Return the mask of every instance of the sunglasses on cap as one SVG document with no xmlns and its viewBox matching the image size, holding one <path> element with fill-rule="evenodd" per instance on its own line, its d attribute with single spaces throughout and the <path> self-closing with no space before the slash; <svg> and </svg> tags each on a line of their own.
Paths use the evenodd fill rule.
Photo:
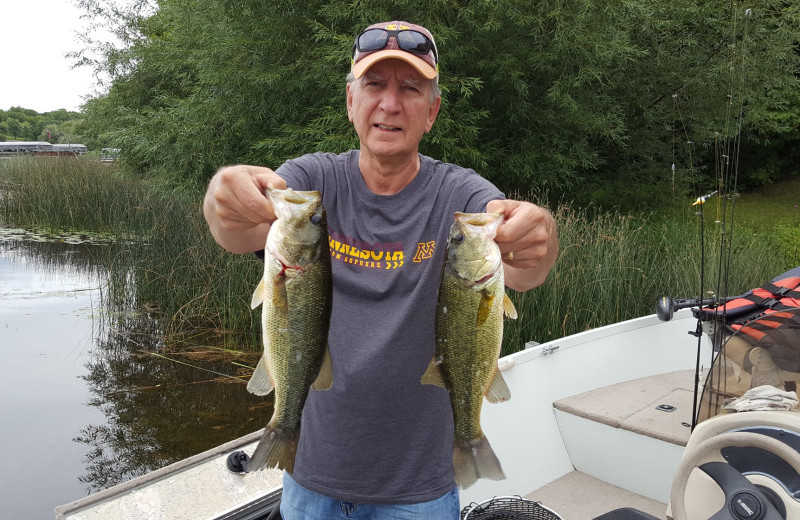
<svg viewBox="0 0 800 520">
<path fill-rule="evenodd" d="M 433 51 L 434 62 L 438 63 L 438 55 L 436 47 L 433 41 L 426 35 L 418 31 L 411 29 L 401 29 L 391 30 L 380 28 L 374 28 L 363 31 L 357 38 L 354 44 L 353 55 L 356 51 L 361 52 L 371 52 L 384 49 L 388 44 L 391 36 L 395 37 L 398 47 L 407 52 L 424 56 Z"/>
</svg>

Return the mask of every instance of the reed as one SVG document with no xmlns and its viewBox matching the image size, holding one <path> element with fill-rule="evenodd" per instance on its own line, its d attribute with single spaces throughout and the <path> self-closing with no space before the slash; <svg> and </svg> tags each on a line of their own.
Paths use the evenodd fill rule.
<svg viewBox="0 0 800 520">
<path fill-rule="evenodd" d="M 258 315 L 249 306 L 250 296 L 260 276 L 262 265 L 253 255 L 233 255 L 220 248 L 211 237 L 201 213 L 201 194 L 166 192 L 141 179 L 129 176 L 115 167 L 89 160 L 0 160 L 0 217 L 6 225 L 62 231 L 105 232 L 119 239 L 92 261 L 102 262 L 109 274 L 104 293 L 104 304 L 123 311 L 136 310 L 151 322 L 152 330 L 172 337 L 208 330 L 226 347 L 241 349 L 260 349 Z M 653 313 L 656 296 L 698 297 L 703 272 L 703 291 L 726 295 L 739 294 L 796 265 L 796 225 L 782 234 L 768 229 L 739 227 L 722 245 L 720 225 L 714 223 L 715 217 L 705 216 L 703 233 L 694 208 L 687 203 L 685 210 L 643 216 L 562 205 L 553 211 L 559 227 L 561 254 L 544 285 L 525 294 L 512 293 L 520 319 L 506 321 L 504 353 L 522 349 L 527 341 L 543 342 L 604 325 Z M 721 253 L 730 249 L 732 261 L 720 261 Z M 704 247 L 705 261 L 701 271 L 701 243 Z"/>
<path fill-rule="evenodd" d="M 218 336 L 217 341 L 238 348 L 254 348 L 258 345 L 257 320 L 249 305 L 250 296 L 258 280 L 261 266 L 255 257 L 233 255 L 216 246 L 201 215 L 200 194 L 163 192 L 154 184 L 128 175 L 114 165 L 80 159 L 20 158 L 0 161 L 0 219 L 4 225 L 36 229 L 51 233 L 70 232 L 91 232 L 114 236 L 115 242 L 91 259 L 105 266 L 108 277 L 102 294 L 103 302 L 114 313 L 127 316 L 132 308 L 153 322 L 159 333 L 174 337 L 188 331 L 211 330 Z"/>
<path fill-rule="evenodd" d="M 115 165 L 73 158 L 44 158 L 20 157 L 0 160 L 0 180 L 6 188 L 0 205 L 2 218 L 5 222 L 33 225 L 51 232 L 70 230 L 90 230 L 96 232 L 116 232 L 143 231 L 152 226 L 154 215 L 148 210 L 157 203 L 157 193 L 144 183 L 125 177 Z"/>
<path fill-rule="evenodd" d="M 774 236 L 741 228 L 723 242 L 722 237 L 731 234 L 705 215 L 702 222 L 693 208 L 677 214 L 637 216 L 593 208 L 573 208 L 563 204 L 553 213 L 558 225 L 561 251 L 557 263 L 542 286 L 522 294 L 512 293 L 520 318 L 505 321 L 504 354 L 520 350 L 529 340 L 541 343 L 593 328 L 654 313 L 656 298 L 661 295 L 683 298 L 698 297 L 702 284 L 704 295 L 735 295 L 760 285 L 794 266 L 790 255 L 781 254 Z M 775 254 L 764 255 L 771 248 Z"/>
</svg>

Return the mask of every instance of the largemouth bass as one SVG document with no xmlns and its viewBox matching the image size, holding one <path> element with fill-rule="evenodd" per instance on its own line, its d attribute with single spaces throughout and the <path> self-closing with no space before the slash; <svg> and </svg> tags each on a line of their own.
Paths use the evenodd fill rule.
<svg viewBox="0 0 800 520">
<path fill-rule="evenodd" d="M 453 415 L 455 432 L 453 461 L 456 481 L 460 487 L 466 489 L 479 478 L 499 480 L 505 478 L 500 463 L 480 427 L 480 414 L 484 396 L 491 402 L 502 402 L 510 398 L 510 392 L 498 368 L 498 359 L 502 342 L 504 313 L 516 319 L 516 310 L 505 292 L 501 252 L 493 239 L 504 215 L 497 213 L 456 213 L 450 232 L 438 296 L 435 320 L 435 354 L 421 380 L 422 384 L 435 384 L 448 389 Z"/>
<path fill-rule="evenodd" d="M 264 352 L 247 386 L 250 393 L 264 396 L 274 390 L 274 412 L 248 464 L 248 470 L 276 467 L 292 472 L 299 436 L 301 415 L 310 387 L 320 390 L 330 388 L 332 384 L 330 357 L 327 347 L 327 338 L 331 311 L 332 289 L 331 265 L 326 218 L 320 192 L 268 189 L 267 194 L 273 205 L 277 220 L 271 225 L 266 242 L 264 275 L 253 296 L 252 308 L 263 304 L 262 325 Z"/>
</svg>

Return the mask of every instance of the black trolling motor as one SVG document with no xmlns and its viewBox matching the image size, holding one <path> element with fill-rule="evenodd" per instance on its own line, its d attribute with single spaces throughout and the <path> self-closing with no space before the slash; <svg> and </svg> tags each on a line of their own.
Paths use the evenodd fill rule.
<svg viewBox="0 0 800 520">
<path fill-rule="evenodd" d="M 662 295 L 657 298 L 656 305 L 656 314 L 661 321 L 669 321 L 674 317 L 674 312 L 683 309 L 694 307 L 716 306 L 724 304 L 742 296 L 734 296 L 723 298 L 711 297 L 713 298 L 700 299 L 699 297 L 693 298 L 684 298 L 674 299 L 670 296 Z"/>
</svg>

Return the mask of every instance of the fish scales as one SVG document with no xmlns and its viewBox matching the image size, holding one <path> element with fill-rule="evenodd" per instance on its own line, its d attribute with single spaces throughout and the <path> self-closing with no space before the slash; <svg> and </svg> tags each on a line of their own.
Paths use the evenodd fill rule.
<svg viewBox="0 0 800 520">
<path fill-rule="evenodd" d="M 502 344 L 504 313 L 516 318 L 516 311 L 505 293 L 502 260 L 498 246 L 493 240 L 498 226 L 502 223 L 503 214 L 475 213 L 456 213 L 450 233 L 438 294 L 435 325 L 435 354 L 421 381 L 425 384 L 438 384 L 449 391 L 454 423 L 454 450 L 453 459 L 456 481 L 460 487 L 467 488 L 479 478 L 500 479 L 505 477 L 499 462 L 481 429 L 480 416 L 484 397 L 493 402 L 501 402 L 510 398 L 510 393 L 496 365 Z"/>
<path fill-rule="evenodd" d="M 271 258 L 268 279 L 272 281 L 272 291 L 268 292 L 262 319 L 262 326 L 264 331 L 268 367 L 275 380 L 275 408 L 279 412 L 274 419 L 277 427 L 288 428 L 298 424 L 303 407 L 297 405 L 304 403 L 309 387 L 317 377 L 322 361 L 322 355 L 327 342 L 328 329 L 325 325 L 329 319 L 330 307 L 330 295 L 319 289 L 330 283 L 330 265 L 325 266 L 323 261 L 314 263 L 302 273 L 284 268 L 278 259 Z"/>
<path fill-rule="evenodd" d="M 264 277 L 253 295 L 253 308 L 262 303 L 262 330 L 264 353 L 248 385 L 248 390 L 257 395 L 266 395 L 274 390 L 274 412 L 249 463 L 249 469 L 276 467 L 292 472 L 298 440 L 302 410 L 310 388 L 324 390 L 331 386 L 331 370 L 327 342 L 332 296 L 332 281 L 326 219 L 319 192 L 269 189 L 267 194 L 273 204 L 277 219 L 271 226 L 266 245 Z"/>
<path fill-rule="evenodd" d="M 465 290 L 464 284 L 450 272 L 445 271 L 440 288 L 439 305 L 448 310 L 437 322 L 436 336 L 440 343 L 436 346 L 447 361 L 440 366 L 445 387 L 449 390 L 454 409 L 455 433 L 457 442 L 476 439 L 482 436 L 480 425 L 481 406 L 484 396 L 492 381 L 502 341 L 503 328 L 502 307 L 504 289 L 502 276 L 497 276 L 483 290 Z M 486 309 L 487 315 L 482 322 L 478 315 L 481 308 Z M 462 313 L 459 308 L 470 309 Z"/>
</svg>

